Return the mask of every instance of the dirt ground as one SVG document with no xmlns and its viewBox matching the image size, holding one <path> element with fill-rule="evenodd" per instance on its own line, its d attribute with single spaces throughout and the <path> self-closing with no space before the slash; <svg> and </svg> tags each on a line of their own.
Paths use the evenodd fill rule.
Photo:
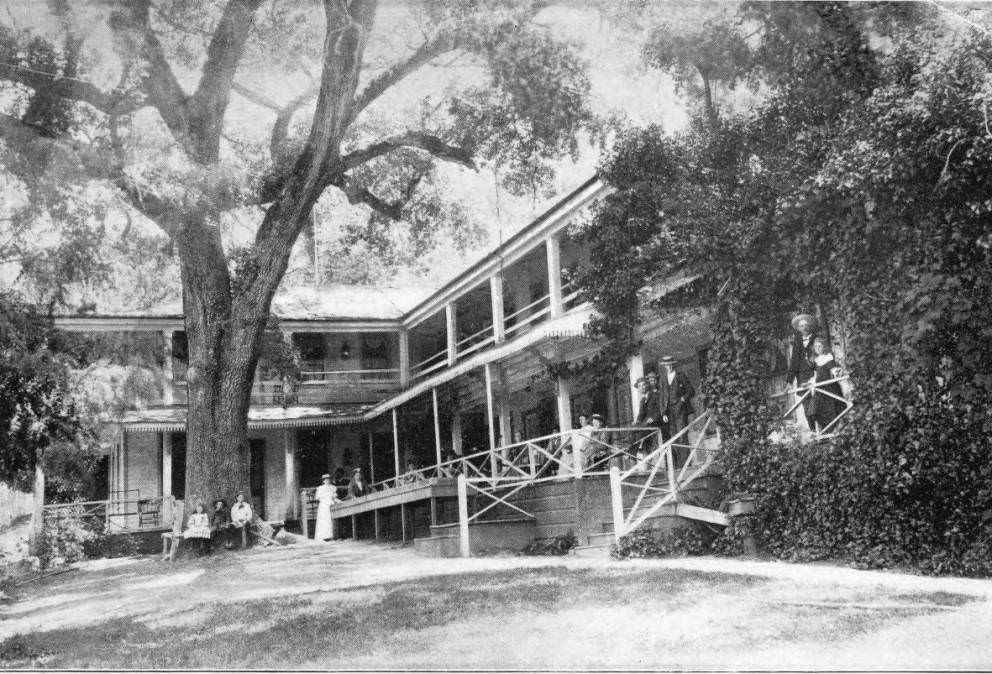
<svg viewBox="0 0 992 674">
<path fill-rule="evenodd" d="M 382 668 L 453 668 L 924 669 L 992 669 L 992 582 L 860 571 L 831 566 L 705 558 L 616 562 L 603 559 L 507 557 L 439 560 L 417 556 L 409 548 L 350 542 L 234 552 L 170 564 L 151 557 L 83 563 L 80 569 L 19 588 L 17 601 L 0 606 L 0 666 L 98 667 L 102 666 Z M 233 651 L 222 648 L 233 633 L 245 641 Z"/>
</svg>

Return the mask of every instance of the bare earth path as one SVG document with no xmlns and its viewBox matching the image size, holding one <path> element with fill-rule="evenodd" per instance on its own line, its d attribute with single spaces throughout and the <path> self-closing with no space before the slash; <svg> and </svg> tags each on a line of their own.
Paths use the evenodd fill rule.
<svg viewBox="0 0 992 674">
<path fill-rule="evenodd" d="M 621 562 L 593 559 L 508 557 L 444 560 L 419 557 L 409 549 L 349 542 L 331 544 L 255 550 L 169 564 L 150 558 L 84 564 L 83 569 L 22 588 L 17 602 L 0 606 L 0 666 L 109 667 L 208 667 L 423 668 L 452 667 L 493 668 L 665 668 L 992 669 L 992 582 L 869 572 L 834 567 L 707 558 Z"/>
</svg>

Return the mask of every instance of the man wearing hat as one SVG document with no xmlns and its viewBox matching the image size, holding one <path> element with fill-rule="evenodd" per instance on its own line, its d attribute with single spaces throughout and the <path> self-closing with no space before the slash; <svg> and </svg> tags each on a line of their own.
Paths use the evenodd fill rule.
<svg viewBox="0 0 992 674">
<path fill-rule="evenodd" d="M 788 382 L 795 386 L 801 386 L 813 379 L 815 373 L 813 362 L 815 356 L 813 344 L 816 336 L 817 320 L 814 316 L 806 313 L 801 313 L 792 318 L 791 325 L 794 331 L 790 350 L 788 376 Z M 812 397 L 807 397 L 803 402 L 801 411 L 797 408 L 797 413 L 805 423 Z"/>
<path fill-rule="evenodd" d="M 665 370 L 659 382 L 659 406 L 662 411 L 662 421 L 665 425 L 664 431 L 666 438 L 672 438 L 682 430 L 688 424 L 690 417 L 695 411 L 691 401 L 695 393 L 694 389 L 688 378 L 684 373 L 677 371 L 675 357 L 665 356 L 659 361 Z M 687 457 L 687 450 L 683 447 L 677 447 L 673 454 L 673 458 L 676 465 L 682 465 Z M 687 444 L 687 438 L 682 438 L 677 444 Z"/>
</svg>

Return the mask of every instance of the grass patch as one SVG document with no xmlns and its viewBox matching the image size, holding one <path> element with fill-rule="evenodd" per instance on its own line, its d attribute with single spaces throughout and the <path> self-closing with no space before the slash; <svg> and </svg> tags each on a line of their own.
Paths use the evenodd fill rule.
<svg viewBox="0 0 992 674">
<path fill-rule="evenodd" d="M 347 601 L 323 601 L 321 594 L 207 606 L 200 624 L 152 625 L 134 618 L 113 619 L 95 626 L 18 635 L 0 643 L 0 667 L 38 666 L 60 668 L 283 668 L 298 663 L 335 660 L 367 654 L 372 645 L 384 652 L 407 647 L 406 633 L 496 614 L 545 613 L 584 605 L 609 606 L 630 604 L 646 597 L 662 597 L 669 602 L 687 602 L 696 592 L 747 587 L 767 581 L 755 577 L 676 570 L 608 570 L 544 568 L 526 570 L 430 577 L 375 587 L 369 602 Z M 357 594 L 373 588 L 352 588 Z"/>
</svg>

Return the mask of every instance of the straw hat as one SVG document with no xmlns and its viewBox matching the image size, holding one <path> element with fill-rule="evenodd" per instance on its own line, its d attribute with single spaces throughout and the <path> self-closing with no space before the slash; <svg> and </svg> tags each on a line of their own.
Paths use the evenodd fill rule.
<svg viewBox="0 0 992 674">
<path fill-rule="evenodd" d="M 818 323 L 816 317 L 807 313 L 800 313 L 793 318 L 791 322 L 792 328 L 797 332 L 801 330 L 800 325 L 807 324 L 811 330 L 816 328 Z"/>
</svg>

